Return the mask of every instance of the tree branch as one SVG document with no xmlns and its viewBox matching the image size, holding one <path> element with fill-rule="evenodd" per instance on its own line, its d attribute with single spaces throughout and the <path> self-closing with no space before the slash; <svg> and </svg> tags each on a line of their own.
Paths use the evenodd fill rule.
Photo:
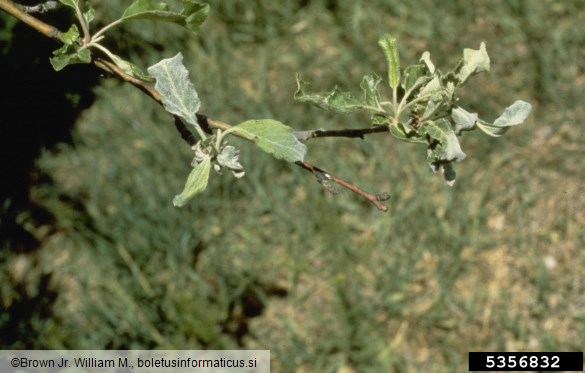
<svg viewBox="0 0 585 373">
<path fill-rule="evenodd" d="M 388 208 L 381 202 L 387 200 L 391 197 L 385 193 L 375 195 L 365 191 L 359 187 L 319 168 L 307 162 L 295 162 L 296 165 L 312 173 L 322 185 L 330 191 L 334 191 L 328 186 L 331 181 L 353 192 L 369 201 L 381 211 L 387 212 Z M 152 85 L 133 76 L 128 74 L 111 61 L 99 57 L 93 60 L 93 64 L 100 69 L 117 77 L 133 85 L 162 105 L 161 96 Z M 60 31 L 52 26 L 41 21 L 23 11 L 22 7 L 9 0 L 0 0 L 0 8 L 50 38 L 59 39 Z M 307 140 L 311 138 L 322 137 L 358 137 L 363 138 L 365 134 L 389 131 L 386 126 L 363 129 L 331 130 L 320 129 L 295 133 L 298 138 Z M 206 132 L 210 132 L 210 126 L 225 131 L 233 126 L 218 120 L 212 119 L 197 113 L 197 119 L 200 125 Z M 183 140 L 190 145 L 196 144 L 196 139 L 182 120 L 177 116 L 173 116 L 175 125 Z M 234 135 L 250 140 L 235 132 Z"/>
<path fill-rule="evenodd" d="M 304 142 L 314 138 L 327 137 L 336 137 L 359 138 L 364 139 L 364 136 L 368 134 L 377 133 L 388 132 L 389 130 L 387 126 L 376 126 L 378 127 L 373 127 L 358 129 L 348 129 L 332 130 L 328 130 L 321 128 L 313 130 L 303 131 L 296 131 L 295 135 L 300 141 Z"/>
<path fill-rule="evenodd" d="M 56 9 L 60 6 L 60 2 L 51 0 L 34 6 L 29 6 L 21 5 L 22 9 L 27 13 L 43 13 Z"/>
<path fill-rule="evenodd" d="M 15 3 L 9 0 L 0 0 L 0 9 L 11 15 L 46 36 L 53 39 L 59 39 L 61 32 L 56 28 L 26 13 L 22 6 Z"/>
</svg>

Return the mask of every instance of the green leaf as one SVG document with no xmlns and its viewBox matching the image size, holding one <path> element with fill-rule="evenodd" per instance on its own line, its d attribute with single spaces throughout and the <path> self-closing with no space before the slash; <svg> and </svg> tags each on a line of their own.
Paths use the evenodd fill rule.
<svg viewBox="0 0 585 373">
<path fill-rule="evenodd" d="M 458 86 L 464 85 L 470 77 L 481 72 L 487 72 L 490 68 L 490 59 L 487 53 L 485 43 L 481 42 L 479 51 L 467 48 L 464 48 L 463 57 L 456 68 L 455 72 L 459 81 Z"/>
<path fill-rule="evenodd" d="M 66 33 L 61 33 L 59 37 L 62 42 L 66 44 L 71 44 L 75 43 L 78 39 L 80 35 L 79 31 L 76 25 L 74 23 L 69 29 Z"/>
<path fill-rule="evenodd" d="M 72 8 L 75 9 L 79 6 L 79 0 L 59 0 L 60 4 L 61 2 L 62 4 Z"/>
<path fill-rule="evenodd" d="M 125 72 L 130 75 L 147 82 L 154 82 L 155 79 L 142 71 L 139 67 L 132 63 L 110 52 L 108 55 L 112 58 L 113 62 Z"/>
<path fill-rule="evenodd" d="M 187 28 L 193 32 L 197 32 L 206 18 L 209 12 L 209 5 L 190 0 L 183 0 L 184 9 L 180 12 L 170 11 L 168 5 L 163 2 L 155 2 L 151 0 L 136 0 L 126 9 L 121 18 L 122 21 L 138 19 L 156 20 L 175 23 Z"/>
<path fill-rule="evenodd" d="M 382 48 L 385 54 L 387 60 L 388 66 L 388 72 L 389 84 L 392 89 L 396 89 L 400 82 L 400 74 L 399 57 L 396 38 L 389 35 L 384 35 L 378 42 Z"/>
<path fill-rule="evenodd" d="M 504 134 L 511 127 L 523 123 L 530 113 L 532 108 L 531 104 L 521 100 L 518 100 L 506 109 L 500 117 L 495 120 L 493 124 L 488 123 L 478 119 L 477 125 L 482 131 L 491 136 L 498 137 Z"/>
<path fill-rule="evenodd" d="M 207 187 L 211 166 L 211 157 L 207 156 L 193 168 L 187 179 L 186 183 L 182 192 L 173 198 L 173 204 L 177 207 L 182 207 L 195 195 L 204 191 Z"/>
<path fill-rule="evenodd" d="M 89 24 L 94 20 L 95 16 L 95 10 L 92 5 L 88 2 L 86 3 L 87 11 L 83 13 L 83 16 L 87 24 Z"/>
<path fill-rule="evenodd" d="M 178 53 L 175 57 L 163 60 L 148 68 L 148 73 L 152 75 L 156 80 L 155 88 L 160 94 L 165 110 L 172 114 L 179 116 L 187 122 L 195 126 L 199 126 L 195 115 L 200 106 L 200 101 L 194 86 L 190 81 L 188 75 L 188 70 L 184 67 L 182 54 Z"/>
<path fill-rule="evenodd" d="M 68 65 L 72 64 L 87 63 L 91 63 L 91 52 L 87 49 L 80 49 L 77 45 L 71 44 L 65 44 L 60 48 L 53 52 L 54 56 L 50 58 L 50 62 L 55 71 L 60 71 Z"/>
<path fill-rule="evenodd" d="M 310 103 L 324 109 L 336 111 L 342 113 L 349 113 L 359 109 L 365 109 L 377 112 L 383 112 L 383 111 L 366 103 L 354 97 L 351 93 L 342 91 L 336 87 L 331 92 L 317 93 L 310 93 L 308 92 L 310 84 L 301 80 L 297 74 L 297 90 L 294 95 L 294 98 L 299 101 Z M 371 99 L 375 99 L 370 95 L 375 95 L 374 90 L 368 93 L 370 84 L 377 85 L 374 75 L 363 78 L 367 81 L 365 90 L 366 92 L 366 98 L 369 94 Z M 362 80 L 362 89 L 364 84 Z"/>
<path fill-rule="evenodd" d="M 236 132 L 255 142 L 258 147 L 277 158 L 292 162 L 303 161 L 306 154 L 306 146 L 297 139 L 292 128 L 272 119 L 265 119 L 261 120 L 250 120 L 242 123 L 229 129 L 224 134 Z"/>
</svg>

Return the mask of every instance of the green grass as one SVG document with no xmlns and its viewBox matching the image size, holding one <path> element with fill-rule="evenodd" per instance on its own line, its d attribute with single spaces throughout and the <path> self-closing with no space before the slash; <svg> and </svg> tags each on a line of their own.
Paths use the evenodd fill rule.
<svg viewBox="0 0 585 373">
<path fill-rule="evenodd" d="M 180 210 L 172 206 L 172 197 L 179 192 L 190 169 L 191 151 L 181 140 L 167 114 L 132 87 L 108 80 L 97 88 L 98 100 L 79 118 L 72 143 L 45 152 L 37 163 L 47 182 L 36 185 L 31 198 L 55 214 L 57 223 L 42 226 L 28 213 L 20 219 L 44 244 L 36 253 L 8 255 L 2 270 L 2 299 L 4 307 L 36 294 L 42 286 L 41 274 L 50 274 L 50 288 L 57 294 L 49 313 L 33 313 L 34 348 L 259 348 L 272 350 L 273 372 L 449 372 L 466 370 L 468 351 L 508 350 L 545 351 L 581 350 L 585 342 L 585 253 L 585 197 L 581 185 L 585 174 L 581 168 L 584 111 L 579 103 L 585 82 L 581 1 L 464 1 L 441 4 L 430 1 L 319 1 L 278 3 L 258 1 L 211 1 L 212 13 L 198 37 L 191 38 L 171 27 L 131 28 L 147 39 L 169 44 L 161 53 L 135 45 L 129 53 L 143 66 L 183 51 L 206 115 L 234 124 L 248 119 L 274 118 L 299 129 L 367 126 L 366 115 L 336 115 L 292 101 L 297 71 L 320 91 L 339 86 L 357 93 L 362 75 L 375 71 L 384 76 L 385 61 L 376 41 L 382 33 L 398 35 L 402 65 L 414 63 L 426 49 L 443 71 L 457 62 L 463 47 L 477 48 L 485 40 L 492 60 L 492 72 L 471 80 L 463 94 L 464 103 L 490 121 L 517 98 L 533 103 L 534 111 L 527 123 L 494 140 L 473 132 L 462 137 L 462 147 L 469 157 L 457 166 L 458 180 L 452 189 L 427 169 L 424 148 L 395 141 L 390 136 L 374 135 L 364 141 L 324 139 L 309 143 L 308 160 L 373 192 L 390 192 L 389 212 L 384 215 L 346 191 L 335 197 L 325 192 L 308 172 L 275 160 L 238 140 L 247 177 L 236 181 L 229 174 L 213 175 L 207 191 Z M 125 46 L 125 33 L 112 43 Z"/>
</svg>

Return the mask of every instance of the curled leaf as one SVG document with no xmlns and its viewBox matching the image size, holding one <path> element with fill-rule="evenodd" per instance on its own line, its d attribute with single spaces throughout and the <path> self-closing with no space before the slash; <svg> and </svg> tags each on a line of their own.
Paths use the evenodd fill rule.
<svg viewBox="0 0 585 373">
<path fill-rule="evenodd" d="M 462 60 L 459 63 L 455 70 L 459 81 L 458 86 L 464 85 L 470 77 L 481 72 L 487 72 L 490 68 L 490 59 L 487 53 L 485 43 L 481 42 L 479 51 L 467 48 L 464 49 Z"/>
<path fill-rule="evenodd" d="M 299 101 L 310 103 L 324 109 L 336 111 L 342 113 L 349 113 L 362 108 L 367 108 L 367 104 L 355 98 L 351 93 L 342 91 L 336 87 L 330 92 L 320 93 L 309 93 L 309 83 L 304 81 L 297 75 L 297 90 L 294 95 L 294 98 Z"/>
<path fill-rule="evenodd" d="M 389 84 L 392 89 L 397 89 L 400 82 L 400 74 L 399 55 L 397 45 L 397 39 L 389 35 L 384 35 L 379 41 L 378 43 L 384 51 L 388 65 L 388 74 Z"/>
<path fill-rule="evenodd" d="M 523 123 L 530 113 L 532 108 L 531 104 L 521 100 L 517 100 L 512 105 L 505 109 L 501 116 L 496 119 L 493 124 L 488 123 L 481 120 L 477 121 L 477 127 L 487 134 L 493 137 L 498 137 L 504 134 L 511 127 Z"/>
</svg>

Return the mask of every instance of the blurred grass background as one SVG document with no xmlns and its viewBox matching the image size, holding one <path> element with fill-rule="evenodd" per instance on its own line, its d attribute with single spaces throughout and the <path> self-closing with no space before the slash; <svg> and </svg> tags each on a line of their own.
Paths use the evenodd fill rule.
<svg viewBox="0 0 585 373">
<path fill-rule="evenodd" d="M 490 73 L 473 78 L 462 93 L 464 106 L 490 122 L 517 98 L 534 104 L 528 122 L 497 139 L 469 132 L 460 140 L 468 158 L 457 165 L 458 181 L 452 189 L 428 170 L 423 147 L 400 143 L 385 135 L 372 135 L 365 140 L 329 139 L 310 141 L 307 160 L 375 192 L 391 193 L 387 215 L 346 192 L 332 197 L 308 173 L 272 158 L 237 139 L 248 174 L 241 180 L 213 174 L 207 191 L 182 209 L 173 208 L 171 200 L 182 188 L 192 155 L 163 110 L 133 87 L 105 78 L 93 88 L 94 103 L 80 114 L 68 141 L 45 147 L 36 160 L 28 201 L 13 220 L 39 243 L 34 250 L 20 250 L 14 242 L 4 240 L 0 254 L 1 342 L 3 348 L 178 348 L 252 348 L 272 350 L 273 372 L 450 372 L 467 370 L 467 351 L 582 351 L 585 344 L 585 172 L 582 168 L 585 112 L 581 103 L 585 84 L 585 1 L 466 1 L 436 2 L 428 0 L 316 1 L 211 1 L 211 14 L 196 38 L 178 27 L 138 22 L 118 30 L 106 44 L 143 67 L 182 51 L 206 115 L 234 124 L 248 119 L 275 118 L 298 129 L 359 127 L 369 125 L 365 115 L 336 115 L 292 101 L 297 71 L 319 91 L 338 86 L 358 94 L 361 77 L 373 71 L 385 77 L 385 61 L 376 41 L 384 32 L 398 36 L 402 67 L 415 62 L 426 49 L 439 69 L 447 70 L 459 60 L 463 48 L 475 48 L 484 40 L 493 65 Z M 123 3 L 104 5 L 96 0 L 97 19 L 110 20 L 123 11 Z M 45 126 L 61 120 L 51 116 Z"/>
</svg>

